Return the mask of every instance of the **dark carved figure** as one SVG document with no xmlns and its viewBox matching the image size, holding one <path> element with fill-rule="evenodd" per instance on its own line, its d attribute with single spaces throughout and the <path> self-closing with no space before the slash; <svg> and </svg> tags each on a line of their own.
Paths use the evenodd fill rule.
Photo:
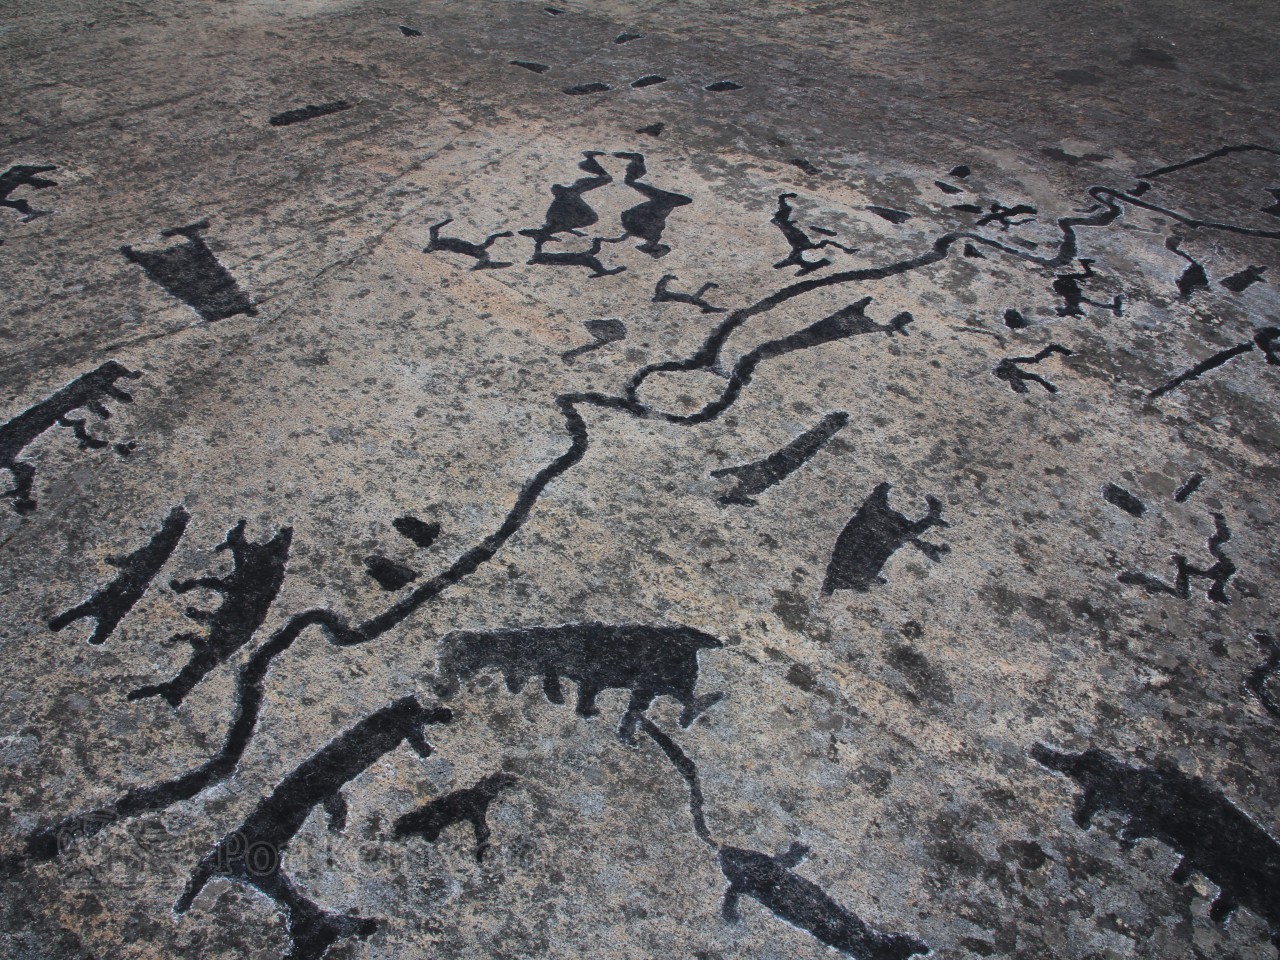
<svg viewBox="0 0 1280 960">
<path fill-rule="evenodd" d="M 444 708 L 425 708 L 408 696 L 377 711 L 334 739 L 293 771 L 260 803 L 239 828 L 231 832 L 199 863 L 174 909 L 184 914 L 207 883 L 218 876 L 255 888 L 278 904 L 287 912 L 288 930 L 293 946 L 286 960 L 318 960 L 340 937 L 366 937 L 376 929 L 377 920 L 326 912 L 298 890 L 280 867 L 283 854 L 316 805 L 324 805 L 331 831 L 344 829 L 347 808 L 340 788 L 405 741 L 424 759 L 433 751 L 424 736 L 424 726 L 451 722 L 453 712 Z"/>
<path fill-rule="evenodd" d="M 930 947 L 913 937 L 898 933 L 882 933 L 871 928 L 858 917 L 838 904 L 817 885 L 793 872 L 807 854 L 807 847 L 793 843 L 786 852 L 776 856 L 734 847 L 723 847 L 719 853 L 719 863 L 729 885 L 725 893 L 721 911 L 725 921 L 740 921 L 739 901 L 742 896 L 752 897 L 781 920 L 807 932 L 823 943 L 857 960 L 902 960 L 929 952 Z"/>
<path fill-rule="evenodd" d="M 706 282 L 692 294 L 669 290 L 669 283 L 679 278 L 673 274 L 665 274 L 657 283 L 654 294 L 653 302 L 679 302 L 699 307 L 703 313 L 718 313 L 725 312 L 725 308 L 713 306 L 704 299 L 704 294 L 710 290 L 718 288 L 719 284 L 712 282 Z"/>
<path fill-rule="evenodd" d="M 1180 249 L 1181 238 L 1175 236 L 1169 238 L 1166 242 L 1166 249 L 1187 261 L 1188 266 L 1177 280 L 1180 300 L 1188 300 L 1197 290 L 1208 289 L 1209 285 L 1208 276 L 1203 266 Z"/>
<path fill-rule="evenodd" d="M 441 237 L 439 231 L 445 226 L 453 222 L 451 217 L 429 227 L 429 243 L 422 252 L 429 253 L 439 251 L 452 252 L 472 258 L 477 261 L 471 270 L 496 269 L 512 266 L 511 262 L 492 261 L 488 250 L 499 239 L 513 236 L 512 231 L 503 231 L 489 235 L 484 241 L 478 244 L 452 237 Z"/>
<path fill-rule="evenodd" d="M 388 591 L 399 590 L 418 577 L 418 573 L 410 567 L 380 555 L 375 554 L 365 557 L 366 572 L 377 582 L 381 589 Z"/>
<path fill-rule="evenodd" d="M 130 701 L 159 695 L 176 707 L 207 674 L 248 642 L 261 625 L 284 580 L 292 535 L 292 527 L 283 527 L 269 540 L 258 543 L 248 541 L 244 534 L 246 522 L 242 521 L 229 531 L 224 542 L 216 548 L 218 552 L 231 550 L 234 570 L 224 577 L 205 577 L 170 583 L 180 595 L 195 589 L 213 590 L 222 595 L 222 601 L 217 610 L 210 612 L 189 607 L 186 614 L 193 621 L 208 625 L 207 634 L 189 632 L 174 637 L 173 641 L 186 640 L 194 648 L 189 661 L 173 679 L 161 684 L 144 686 L 130 693 Z"/>
<path fill-rule="evenodd" d="M 659 242 L 665 229 L 668 217 L 676 208 L 693 203 L 690 197 L 658 188 L 640 180 L 647 175 L 644 158 L 640 153 L 620 152 L 613 155 L 618 158 L 628 160 L 628 165 L 624 177 L 625 184 L 646 197 L 646 201 L 622 212 L 621 221 L 626 233 L 620 240 L 632 235 L 644 241 L 636 248 L 658 259 L 670 252 L 670 246 Z"/>
<path fill-rule="evenodd" d="M 55 426 L 71 427 L 81 449 L 98 449 L 108 446 L 108 442 L 88 433 L 84 420 L 70 417 L 73 411 L 83 407 L 104 420 L 112 415 L 103 402 L 109 398 L 129 403 L 133 397 L 115 385 L 120 378 L 137 379 L 142 373 L 130 371 L 116 361 L 109 361 L 83 375 L 0 426 L 0 469 L 8 469 L 15 479 L 15 487 L 2 493 L 11 499 L 14 509 L 21 515 L 35 510 L 36 500 L 30 497 L 36 469 L 28 463 L 18 459 L 20 453 L 38 437 Z M 134 444 L 115 444 L 116 452 L 123 456 L 132 451 Z"/>
<path fill-rule="evenodd" d="M 1134 517 L 1141 517 L 1145 514 L 1147 507 L 1139 498 L 1126 489 L 1112 483 L 1108 483 L 1103 486 L 1102 491 L 1103 499 Z"/>
<path fill-rule="evenodd" d="M 917 538 L 929 528 L 950 526 L 941 516 L 942 504 L 933 496 L 925 497 L 928 508 L 926 516 L 914 521 L 890 507 L 888 497 L 891 485 L 886 482 L 879 484 L 866 499 L 838 536 L 821 591 L 827 595 L 838 589 L 851 589 L 865 593 L 875 584 L 888 582 L 879 575 L 885 564 L 896 551 L 909 543 L 937 563 L 950 548 L 945 545 L 936 545 Z"/>
<path fill-rule="evenodd" d="M 1242 270 L 1219 281 L 1221 285 L 1234 293 L 1241 293 L 1255 283 L 1265 282 L 1263 275 L 1267 268 L 1259 265 L 1250 265 Z"/>
<path fill-rule="evenodd" d="M 1205 479 L 1204 474 L 1194 473 L 1176 490 L 1174 498 L 1177 503 L 1185 503 L 1199 488 Z"/>
<path fill-rule="evenodd" d="M 977 220 L 975 226 L 981 227 L 993 222 L 998 224 L 1005 231 L 1009 230 L 1011 226 L 1018 226 L 1034 221 L 1034 215 L 1022 220 L 1015 221 L 1011 218 L 1024 215 L 1033 215 L 1038 212 L 1036 208 L 1025 204 L 1018 204 L 1010 207 L 997 203 L 992 203 L 987 212 Z"/>
<path fill-rule="evenodd" d="M 1273 216 L 1280 217 L 1280 189 L 1273 188 L 1269 188 L 1267 192 L 1271 194 L 1275 201 L 1274 203 L 1264 208 L 1260 208 L 1261 212 L 1267 213 Z"/>
<path fill-rule="evenodd" d="M 456 823 L 471 823 L 476 843 L 475 858 L 480 862 L 488 848 L 491 832 L 487 820 L 488 808 L 502 791 L 510 788 L 518 782 L 515 776 L 504 773 L 495 773 L 484 778 L 472 787 L 452 792 L 427 803 L 417 809 L 398 818 L 393 829 L 397 838 L 420 836 L 429 842 L 435 843 L 443 830 Z"/>
<path fill-rule="evenodd" d="M 1268 365 L 1280 365 L 1280 350 L 1277 346 L 1280 342 L 1280 327 L 1266 327 L 1258 330 L 1251 339 L 1218 352 L 1147 394 L 1149 399 L 1155 399 L 1173 390 L 1190 381 L 1198 379 L 1206 373 L 1236 358 L 1257 349 L 1262 352 Z"/>
<path fill-rule="evenodd" d="M 625 324 L 619 318 L 596 318 L 584 322 L 584 326 L 594 341 L 566 351 L 562 355 L 562 359 L 567 363 L 572 363 L 578 356 L 601 348 L 611 343 L 617 342 L 626 338 L 627 332 Z"/>
<path fill-rule="evenodd" d="M 797 197 L 796 193 L 784 193 L 778 197 L 778 209 L 770 220 L 781 232 L 791 251 L 788 256 L 773 265 L 776 270 L 794 265 L 798 267 L 796 277 L 807 274 L 830 264 L 831 260 L 825 257 L 815 260 L 806 260 L 804 253 L 834 247 L 850 254 L 856 252 L 856 248 L 849 248 L 829 238 L 835 236 L 835 232 L 819 227 L 812 227 L 814 232 L 825 235 L 828 239 L 815 241 L 796 224 L 793 218 L 793 209 L 788 201 Z"/>
<path fill-rule="evenodd" d="M 797 470 L 827 444 L 847 423 L 849 418 L 847 413 L 839 412 L 826 415 L 818 424 L 763 460 L 739 466 L 713 470 L 710 475 L 716 478 L 728 477 L 736 481 L 735 488 L 719 498 L 719 504 L 726 505 L 755 506 L 757 501 L 752 498 L 775 485 Z"/>
<path fill-rule="evenodd" d="M 184 237 L 186 242 L 158 251 L 142 251 L 126 245 L 120 249 L 127 259 L 141 266 L 149 278 L 161 286 L 171 295 L 190 306 L 206 321 L 213 322 L 240 314 L 254 316 L 258 313 L 251 300 L 238 286 L 233 276 L 216 258 L 206 244 L 201 234 L 209 228 L 209 220 L 194 224 L 162 231 L 161 237 Z"/>
<path fill-rule="evenodd" d="M 605 241 L 598 237 L 593 240 L 588 251 L 546 252 L 543 246 L 544 241 L 537 241 L 533 255 L 526 263 L 532 265 L 565 266 L 582 266 L 592 271 L 589 279 L 613 275 L 626 271 L 625 265 L 612 268 L 605 268 L 598 256 Z"/>
<path fill-rule="evenodd" d="M 1131 766 L 1101 750 L 1090 749 L 1080 753 L 1061 752 L 1037 743 L 1031 750 L 1032 757 L 1047 768 L 1068 776 L 1083 789 L 1073 817 L 1080 828 L 1088 828 L 1093 817 L 1102 810 L 1113 811 L 1125 819 L 1118 836 L 1125 848 L 1147 836 L 1170 846 L 1182 857 L 1171 879 L 1184 884 L 1198 870 L 1220 889 L 1209 911 L 1214 922 L 1224 922 L 1239 906 L 1251 910 L 1267 923 L 1273 943 L 1280 947 L 1280 845 L 1273 836 L 1201 778 L 1189 776 L 1171 767 L 1148 768 Z"/>
<path fill-rule="evenodd" d="M 530 678 L 541 677 L 546 698 L 557 705 L 564 702 L 560 678 L 572 679 L 578 686 L 577 712 L 583 716 L 597 715 L 596 696 L 605 689 L 631 690 L 631 700 L 619 726 L 618 736 L 627 743 L 634 739 L 635 728 L 656 696 L 669 695 L 684 706 L 679 722 L 686 727 L 724 695 L 720 693 L 696 696 L 699 650 L 721 648 L 721 640 L 694 628 L 589 622 L 562 626 L 454 632 L 443 637 L 438 665 L 438 693 L 444 697 L 456 696 L 461 680 L 491 669 L 501 673 L 510 692 L 518 692 Z"/>
<path fill-rule="evenodd" d="M 269 118 L 269 124 L 273 126 L 286 126 L 343 111 L 349 109 L 354 105 L 344 100 L 338 100 L 317 104 L 312 104 L 279 113 Z"/>
<path fill-rule="evenodd" d="M 1085 316 L 1082 305 L 1089 305 L 1109 310 L 1117 316 L 1121 315 L 1123 301 L 1118 294 L 1110 305 L 1097 302 L 1085 296 L 1081 282 L 1090 279 L 1096 275 L 1092 269 L 1093 259 L 1078 259 L 1079 264 L 1083 268 L 1080 272 L 1056 275 L 1051 288 L 1065 303 L 1056 309 L 1059 316 Z"/>
<path fill-rule="evenodd" d="M 38 190 L 56 186 L 57 182 L 38 175 L 56 170 L 57 166 L 49 165 L 36 166 L 30 165 L 15 165 L 0 174 L 0 207 L 7 207 L 22 215 L 23 222 L 28 222 L 42 215 L 43 211 L 34 210 L 26 198 L 11 199 L 11 194 L 20 187 L 28 187 Z"/>
<path fill-rule="evenodd" d="M 393 521 L 393 527 L 396 531 L 419 547 L 425 549 L 430 547 L 441 534 L 441 527 L 440 523 L 423 521 L 411 515 L 404 515 Z"/>
<path fill-rule="evenodd" d="M 1075 352 L 1055 343 L 1049 345 L 1031 357 L 1004 357 L 993 370 L 994 375 L 1007 383 L 1015 393 L 1029 393 L 1027 382 L 1037 383 L 1050 393 L 1056 393 L 1058 389 L 1056 385 L 1042 376 L 1022 370 L 1020 364 L 1037 364 L 1054 354 L 1073 356 Z"/>
<path fill-rule="evenodd" d="M 1190 582 L 1192 578 L 1208 580 L 1210 584 L 1206 594 L 1207 598 L 1215 602 L 1226 604 L 1231 602 L 1226 591 L 1227 583 L 1237 570 L 1236 566 L 1222 550 L 1222 545 L 1231 539 L 1231 533 L 1222 514 L 1214 512 L 1215 532 L 1208 538 L 1208 550 L 1215 560 L 1214 564 L 1206 569 L 1191 565 L 1186 557 L 1180 554 L 1172 554 L 1175 567 L 1175 581 L 1172 585 L 1157 577 L 1139 572 L 1127 571 L 1118 575 L 1118 581 L 1127 585 L 1141 586 L 1152 592 L 1163 593 L 1185 600 L 1190 598 Z"/>
<path fill-rule="evenodd" d="M 590 175 L 567 185 L 551 185 L 553 200 L 546 212 L 543 225 L 538 228 L 519 230 L 520 235 L 532 238 L 539 246 L 554 239 L 557 234 L 567 232 L 583 237 L 582 228 L 591 226 L 598 222 L 598 214 L 583 198 L 584 194 L 613 182 L 613 178 L 599 163 L 595 158 L 604 155 L 604 151 L 586 151 L 583 155 L 585 159 L 578 164 L 580 170 Z"/>
<path fill-rule="evenodd" d="M 868 205 L 866 209 L 883 219 L 895 224 L 901 224 L 913 219 L 913 215 L 905 211 L 885 207 L 877 205 Z"/>
<path fill-rule="evenodd" d="M 51 630 L 60 631 L 75 621 L 88 618 L 95 619 L 95 626 L 88 642 L 100 645 L 110 636 L 116 627 L 143 595 L 153 579 L 170 556 L 180 540 L 190 519 L 189 513 L 180 505 L 174 507 L 147 544 L 127 555 L 107 558 L 106 562 L 120 570 L 120 574 L 109 583 L 94 592 L 87 600 L 55 617 L 49 623 Z"/>
</svg>

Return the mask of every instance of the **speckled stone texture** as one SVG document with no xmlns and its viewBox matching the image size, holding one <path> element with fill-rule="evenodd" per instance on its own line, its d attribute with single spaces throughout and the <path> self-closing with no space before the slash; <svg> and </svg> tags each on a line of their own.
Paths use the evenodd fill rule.
<svg viewBox="0 0 1280 960">
<path fill-rule="evenodd" d="M 1280 338 L 1280 166 L 1274 3 L 1155 2 L 423 2 L 11 0 L 0 14 L 6 109 L 0 123 L 0 787 L 0 953 L 13 958 L 760 958 L 1274 958 L 1280 929 L 1280 626 L 1276 618 Z"/>
</svg>

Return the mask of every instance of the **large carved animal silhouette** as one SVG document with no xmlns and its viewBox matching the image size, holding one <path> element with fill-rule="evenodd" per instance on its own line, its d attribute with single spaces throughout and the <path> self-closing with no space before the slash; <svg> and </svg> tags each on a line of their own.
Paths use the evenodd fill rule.
<svg viewBox="0 0 1280 960">
<path fill-rule="evenodd" d="M 1229 580 L 1237 570 L 1236 564 L 1222 551 L 1222 545 L 1231 539 L 1231 533 L 1222 514 L 1214 512 L 1215 532 L 1208 538 L 1207 547 L 1215 562 L 1211 567 L 1203 568 L 1192 565 L 1184 555 L 1174 553 L 1171 558 L 1175 567 L 1175 581 L 1172 585 L 1157 577 L 1135 571 L 1126 571 L 1119 574 L 1116 579 L 1123 584 L 1141 586 L 1152 592 L 1169 594 L 1183 600 L 1190 599 L 1190 583 L 1193 578 L 1207 580 L 1211 583 L 1206 593 L 1207 598 L 1215 602 L 1226 604 L 1231 603 L 1226 591 Z"/>
<path fill-rule="evenodd" d="M 246 522 L 242 521 L 229 531 L 218 551 L 231 550 L 234 570 L 225 577 L 205 577 L 170 583 L 175 592 L 186 593 L 195 589 L 214 590 L 222 595 L 222 603 L 212 612 L 189 608 L 186 615 L 194 621 L 208 624 L 207 634 L 192 632 L 173 637 L 174 641 L 187 640 L 194 649 L 189 661 L 173 679 L 161 684 L 144 686 L 130 693 L 130 701 L 159 695 L 176 707 L 207 674 L 248 642 L 261 625 L 284 580 L 292 535 L 292 527 L 281 527 L 270 540 L 258 543 L 248 541 L 244 535 Z"/>
<path fill-rule="evenodd" d="M 604 267 L 598 256 L 605 241 L 595 237 L 588 251 L 545 252 L 542 240 L 536 244 L 534 253 L 527 263 L 531 265 L 566 266 L 581 266 L 593 271 L 589 279 L 617 274 L 626 270 L 625 265 L 610 269 Z"/>
<path fill-rule="evenodd" d="M 669 285 L 672 280 L 679 279 L 675 274 L 668 274 L 660 278 L 655 288 L 653 302 L 680 302 L 699 307 L 703 313 L 717 313 L 726 312 L 726 308 L 713 306 L 704 299 L 704 295 L 707 291 L 718 288 L 719 284 L 712 282 L 706 282 L 692 294 L 669 290 Z"/>
<path fill-rule="evenodd" d="M 395 838 L 419 836 L 432 843 L 437 841 L 442 831 L 451 825 L 464 822 L 472 824 L 476 844 L 475 857 L 479 863 L 488 849 L 491 832 L 487 820 L 488 808 L 502 791 L 510 788 L 518 782 L 515 776 L 504 773 L 495 773 L 482 779 L 472 787 L 452 792 L 429 802 L 397 819 L 394 829 Z"/>
<path fill-rule="evenodd" d="M 778 196 L 778 209 L 770 220 L 779 229 L 791 249 L 790 255 L 772 265 L 776 270 L 794 265 L 799 268 L 794 276 L 801 276 L 828 265 L 833 261 L 825 257 L 812 261 L 808 260 L 803 256 L 807 252 L 833 247 L 850 254 L 855 253 L 857 248 L 849 248 L 831 239 L 826 239 L 816 242 L 795 223 L 793 217 L 793 209 L 787 201 L 798 197 L 796 193 L 784 193 Z M 812 227 L 814 231 L 829 237 L 834 236 L 834 232 L 818 227 Z"/>
<path fill-rule="evenodd" d="M 28 222 L 40 216 L 43 211 L 35 211 L 26 198 L 11 199 L 11 194 L 20 187 L 26 186 L 38 190 L 56 186 L 57 182 L 38 175 L 56 170 L 57 166 L 49 165 L 36 166 L 32 165 L 15 165 L 0 174 L 0 206 L 7 207 L 22 215 L 23 222 Z"/>
<path fill-rule="evenodd" d="M 1121 316 L 1122 298 L 1118 294 L 1110 305 L 1097 302 L 1085 296 L 1081 283 L 1096 276 L 1092 268 L 1093 259 L 1078 259 L 1082 268 L 1081 272 L 1056 275 L 1051 288 L 1065 303 L 1056 309 L 1057 314 L 1062 317 L 1071 316 L 1077 317 L 1086 315 L 1081 305 L 1089 305 L 1112 311 L 1117 316 Z"/>
<path fill-rule="evenodd" d="M 541 677 L 546 698 L 557 705 L 564 702 L 560 678 L 572 679 L 578 686 L 577 712 L 584 717 L 597 715 L 596 696 L 606 689 L 631 690 L 631 699 L 618 727 L 619 738 L 632 743 L 636 726 L 656 696 L 667 695 L 682 703 L 681 725 L 686 727 L 724 695 L 720 693 L 696 697 L 699 650 L 721 648 L 718 638 L 690 627 L 589 622 L 559 626 L 452 632 L 440 641 L 437 691 L 443 698 L 456 695 L 462 678 L 469 678 L 491 668 L 503 675 L 508 689 L 515 694 L 534 676 Z"/>
<path fill-rule="evenodd" d="M 1171 879 L 1184 884 L 1198 870 L 1220 890 L 1209 911 L 1215 922 L 1225 921 L 1239 906 L 1253 911 L 1268 924 L 1272 943 L 1280 948 L 1280 845 L 1272 835 L 1201 778 L 1189 776 L 1171 767 L 1134 767 L 1101 750 L 1091 748 L 1080 753 L 1061 752 L 1036 743 L 1030 755 L 1041 764 L 1074 780 L 1083 789 L 1073 817 L 1078 826 L 1087 829 L 1096 814 L 1107 809 L 1125 818 L 1119 832 L 1120 844 L 1129 849 L 1138 838 L 1151 837 L 1173 848 L 1182 857 Z"/>
<path fill-rule="evenodd" d="M 488 250 L 499 239 L 513 236 L 512 231 L 503 231 L 489 235 L 484 241 L 478 244 L 454 237 L 440 237 L 440 230 L 454 221 L 451 217 L 429 227 L 429 243 L 422 252 L 429 253 L 440 251 L 456 253 L 475 259 L 476 263 L 471 269 L 475 271 L 485 269 L 498 269 L 511 266 L 511 262 L 492 261 Z"/>
<path fill-rule="evenodd" d="M 672 249 L 669 245 L 660 243 L 669 216 L 676 208 L 693 203 L 692 198 L 681 194 L 664 190 L 639 181 L 647 174 L 643 154 L 627 152 L 620 152 L 613 155 L 618 158 L 628 160 L 628 165 L 624 177 L 625 184 L 645 196 L 647 201 L 621 212 L 621 221 L 626 233 L 619 240 L 634 236 L 644 241 L 636 247 L 656 259 L 666 255 Z"/>
<path fill-rule="evenodd" d="M 848 413 L 838 412 L 826 415 L 817 425 L 801 434 L 785 446 L 763 460 L 739 466 L 713 470 L 710 475 L 716 478 L 728 477 L 736 481 L 735 487 L 718 499 L 721 505 L 755 506 L 757 502 L 753 497 L 779 483 L 809 460 L 848 423 Z"/>
<path fill-rule="evenodd" d="M 93 593 L 87 600 L 55 617 L 48 624 L 53 631 L 60 631 L 76 620 L 91 618 L 95 620 L 95 627 L 89 639 L 90 644 L 101 644 L 109 637 L 116 627 L 143 595 L 155 576 L 170 556 L 180 540 L 190 519 L 190 514 L 180 505 L 174 507 L 147 544 L 132 553 L 120 557 L 108 556 L 106 562 L 122 571 L 112 581 Z"/>
<path fill-rule="evenodd" d="M 553 199 L 545 215 L 542 227 L 519 230 L 520 235 L 532 238 L 538 246 L 554 239 L 560 233 L 569 233 L 579 236 L 585 236 L 581 229 L 593 225 L 599 221 L 598 213 L 582 198 L 584 194 L 613 182 L 613 178 L 599 163 L 595 158 L 606 154 L 602 151 L 586 151 L 583 155 L 585 159 L 578 164 L 579 169 L 591 175 L 568 185 L 551 185 Z"/>
<path fill-rule="evenodd" d="M 453 713 L 445 708 L 424 708 L 414 697 L 406 697 L 378 710 L 330 742 L 281 781 L 238 828 L 230 832 L 200 861 L 174 908 L 178 914 L 185 913 L 208 882 L 218 876 L 257 889 L 285 909 L 292 948 L 286 960 L 318 960 L 340 937 L 366 937 L 376 929 L 377 920 L 326 912 L 296 888 L 280 866 L 285 851 L 316 805 L 324 805 L 331 831 L 344 829 L 347 808 L 340 788 L 406 741 L 423 759 L 431 755 L 432 748 L 423 735 L 425 725 L 449 723 Z"/>
<path fill-rule="evenodd" d="M 165 238 L 182 236 L 187 242 L 158 251 L 142 251 L 126 245 L 120 249 L 127 259 L 140 265 L 148 277 L 161 286 L 171 295 L 189 305 L 206 321 L 213 322 L 240 314 L 256 316 L 257 312 L 251 300 L 238 286 L 233 276 L 216 258 L 200 234 L 209 228 L 209 220 L 194 224 L 165 230 L 160 233 Z"/>
<path fill-rule="evenodd" d="M 838 589 L 851 589 L 861 592 L 868 592 L 872 585 L 887 583 L 879 575 L 885 564 L 896 551 L 909 543 L 937 563 L 950 548 L 945 545 L 936 545 L 918 539 L 918 535 L 931 528 L 950 526 L 941 516 L 941 504 L 934 496 L 926 496 L 927 514 L 918 520 L 912 520 L 890 507 L 888 497 L 891 485 L 885 481 L 878 485 L 862 504 L 838 537 L 822 588 L 822 593 L 829 594 Z"/>
<path fill-rule="evenodd" d="M 2 494 L 11 499 L 14 509 L 21 515 L 34 510 L 38 502 L 30 496 L 36 471 L 31 464 L 18 459 L 20 453 L 38 437 L 55 426 L 71 427 L 81 450 L 107 447 L 109 443 L 88 433 L 83 419 L 72 418 L 68 414 L 83 407 L 104 420 L 112 415 L 103 402 L 109 398 L 130 403 L 133 397 L 115 385 L 120 378 L 137 379 L 142 373 L 131 371 L 115 361 L 108 361 L 96 369 L 80 376 L 48 397 L 19 414 L 0 427 L 0 469 L 7 469 L 14 476 L 15 486 Z M 115 444 L 116 453 L 127 456 L 134 444 Z"/>
<path fill-rule="evenodd" d="M 723 846 L 718 856 L 721 869 L 729 884 L 722 903 L 722 917 L 732 923 L 740 920 L 738 903 L 742 896 L 752 897 L 781 920 L 807 932 L 828 946 L 858 960 L 902 960 L 930 952 L 927 945 L 909 935 L 876 931 L 836 902 L 814 883 L 791 871 L 804 860 L 808 848 L 793 843 L 785 853 L 775 856 L 740 848 Z"/>
</svg>

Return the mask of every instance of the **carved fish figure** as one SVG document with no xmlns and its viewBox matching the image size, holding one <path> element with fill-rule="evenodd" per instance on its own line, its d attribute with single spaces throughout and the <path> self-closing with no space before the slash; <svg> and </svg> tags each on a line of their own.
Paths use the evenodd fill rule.
<svg viewBox="0 0 1280 960">
<path fill-rule="evenodd" d="M 734 847 L 723 847 L 719 853 L 720 866 L 729 883 L 722 905 L 722 917 L 731 922 L 739 920 L 738 903 L 742 896 L 751 896 L 780 919 L 806 931 L 823 943 L 858 960 L 902 960 L 929 952 L 929 947 L 913 937 L 899 933 L 882 933 L 871 928 L 855 915 L 838 904 L 814 883 L 791 871 L 804 860 L 808 848 L 794 843 L 785 853 L 776 856 Z"/>
</svg>

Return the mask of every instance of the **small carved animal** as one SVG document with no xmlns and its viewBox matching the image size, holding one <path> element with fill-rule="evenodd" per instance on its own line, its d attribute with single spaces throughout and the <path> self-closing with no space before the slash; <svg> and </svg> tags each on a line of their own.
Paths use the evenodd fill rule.
<svg viewBox="0 0 1280 960">
<path fill-rule="evenodd" d="M 429 802 L 397 819 L 394 829 L 395 838 L 419 836 L 432 843 L 436 842 L 444 829 L 456 823 L 469 822 L 473 829 L 476 845 L 475 856 L 479 863 L 488 849 L 491 832 L 487 822 L 487 810 L 502 791 L 511 788 L 519 781 L 515 776 L 504 773 L 496 773 L 483 778 L 472 787 L 452 792 Z"/>
<path fill-rule="evenodd" d="M 936 563 L 950 549 L 945 545 L 937 545 L 918 539 L 918 535 L 931 528 L 950 526 L 941 516 L 941 503 L 933 496 L 926 496 L 927 514 L 918 520 L 911 520 L 890 507 L 888 497 L 892 485 L 885 482 L 878 484 L 839 534 L 821 591 L 827 595 L 838 589 L 851 589 L 861 592 L 868 592 L 872 585 L 887 583 L 879 575 L 885 564 L 896 551 L 909 543 Z"/>
<path fill-rule="evenodd" d="M 422 251 L 426 253 L 441 251 L 456 253 L 475 259 L 477 263 L 471 268 L 473 271 L 485 269 L 498 269 L 511 266 L 511 262 L 492 261 L 488 250 L 499 239 L 513 236 L 512 231 L 503 231 L 489 235 L 484 241 L 478 244 L 453 237 L 441 237 L 439 231 L 445 226 L 453 222 L 451 217 L 429 227 L 429 244 Z"/>
</svg>

